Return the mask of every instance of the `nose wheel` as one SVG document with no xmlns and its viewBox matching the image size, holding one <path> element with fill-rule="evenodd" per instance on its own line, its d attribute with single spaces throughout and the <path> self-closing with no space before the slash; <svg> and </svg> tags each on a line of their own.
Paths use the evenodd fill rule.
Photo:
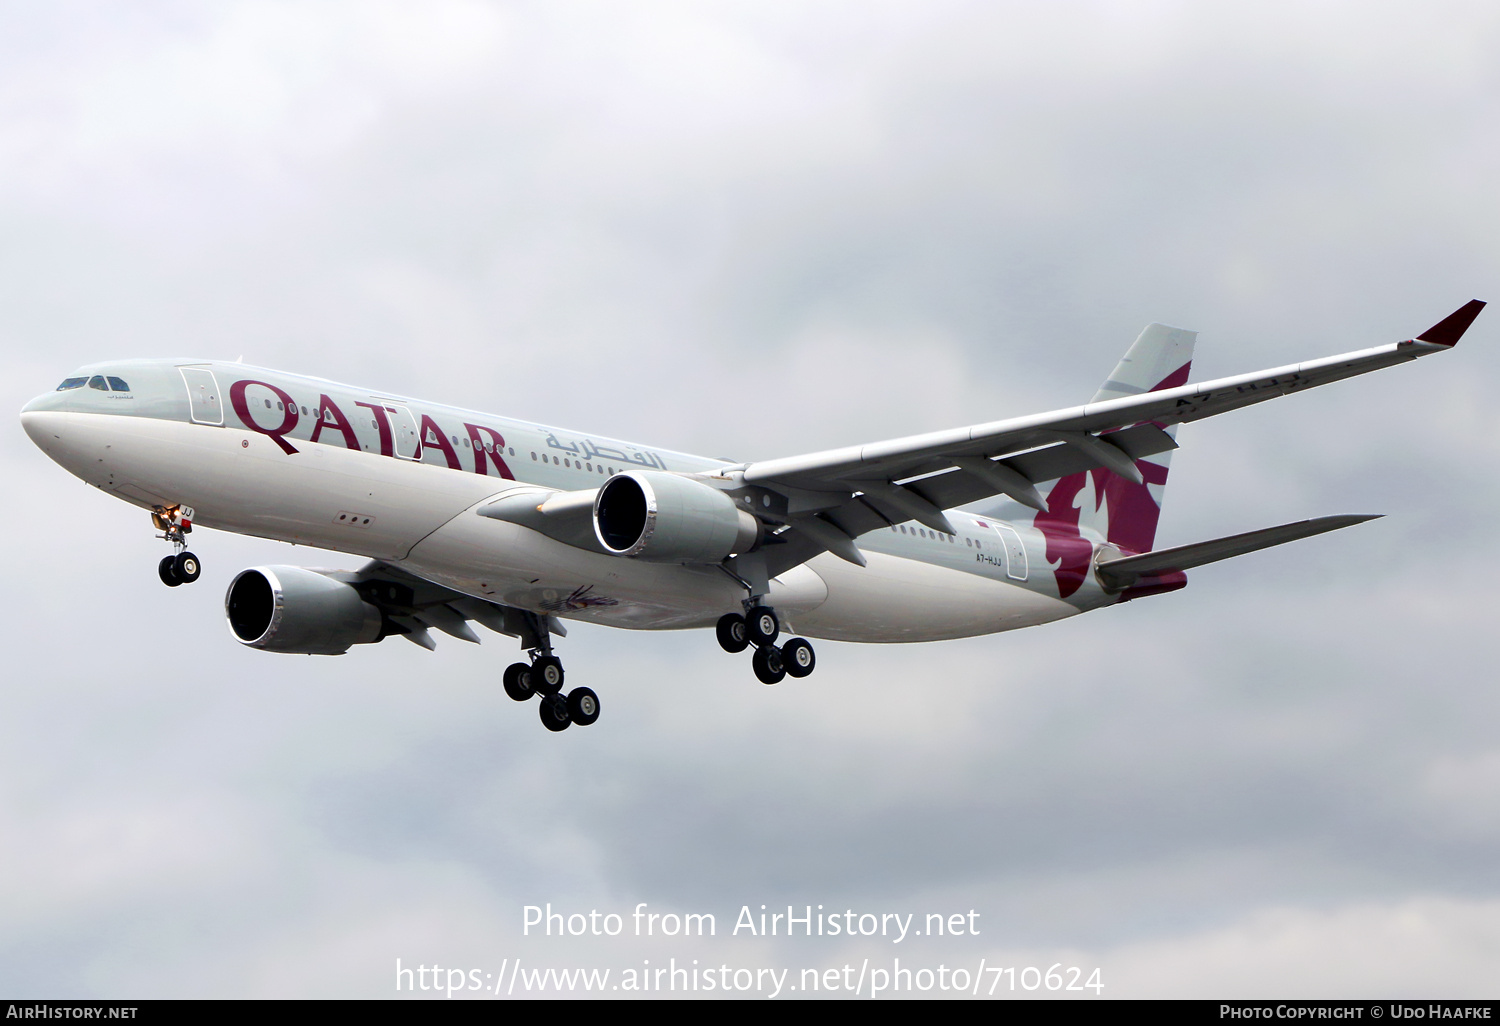
<svg viewBox="0 0 1500 1026">
<path fill-rule="evenodd" d="M 157 536 L 173 544 L 174 555 L 164 557 L 158 564 L 158 576 L 165 585 L 172 587 L 195 582 L 201 574 L 201 563 L 195 554 L 186 550 L 185 535 L 191 532 L 193 511 L 189 506 L 158 507 L 152 513 L 153 525 L 163 533 Z"/>
<path fill-rule="evenodd" d="M 158 564 L 159 576 L 163 583 L 170 587 L 174 587 L 197 580 L 201 572 L 201 566 L 195 553 L 185 551 L 173 556 L 165 556 Z"/>
<path fill-rule="evenodd" d="M 789 675 L 799 679 L 811 675 L 817 661 L 813 648 L 807 640 L 794 637 L 778 647 L 775 642 L 780 630 L 779 618 L 771 608 L 753 601 L 747 603 L 746 614 L 727 613 L 716 624 L 716 636 L 721 647 L 727 652 L 738 653 L 753 645 L 752 668 L 756 678 L 768 685 L 774 685 Z"/>
</svg>

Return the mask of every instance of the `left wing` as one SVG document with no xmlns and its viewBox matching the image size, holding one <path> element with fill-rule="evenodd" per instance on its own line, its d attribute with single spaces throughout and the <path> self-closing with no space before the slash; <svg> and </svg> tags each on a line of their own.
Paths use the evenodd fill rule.
<svg viewBox="0 0 1500 1026">
<path fill-rule="evenodd" d="M 1163 427 L 1198 420 L 1281 396 L 1452 349 L 1486 304 L 1475 299 L 1413 339 L 1317 360 L 1034 415 L 816 453 L 726 467 L 714 474 L 770 498 L 756 513 L 784 523 L 766 550 L 767 570 L 771 577 L 826 550 L 863 566 L 864 560 L 854 540 L 863 533 L 912 519 L 942 533 L 955 531 L 942 510 L 1002 493 L 1037 509 L 1045 508 L 1034 484 L 1100 466 L 1139 483 L 1135 460 L 1177 447 Z"/>
<path fill-rule="evenodd" d="M 428 628 L 437 630 L 456 638 L 477 644 L 481 640 L 468 625 L 468 621 L 476 622 L 495 632 L 519 638 L 524 649 L 537 648 L 540 644 L 541 618 L 545 617 L 545 627 L 550 633 L 565 637 L 567 628 L 552 614 L 538 614 L 467 596 L 375 559 L 356 571 L 318 571 L 328 577 L 353 586 L 363 600 L 375 606 L 381 613 L 383 625 L 382 637 L 397 633 L 430 651 L 437 646 Z"/>
</svg>

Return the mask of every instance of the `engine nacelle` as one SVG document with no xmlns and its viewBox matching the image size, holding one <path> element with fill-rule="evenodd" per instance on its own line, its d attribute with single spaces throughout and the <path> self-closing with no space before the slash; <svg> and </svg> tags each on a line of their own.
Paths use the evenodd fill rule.
<svg viewBox="0 0 1500 1026">
<path fill-rule="evenodd" d="M 593 516 L 596 539 L 609 553 L 651 561 L 706 565 L 720 562 L 731 555 L 750 551 L 760 541 L 761 529 L 756 519 L 737 507 L 729 494 L 691 478 L 656 472 L 630 471 L 613 476 L 601 486 L 595 500 Z"/>
<path fill-rule="evenodd" d="M 342 654 L 355 644 L 375 642 L 381 638 L 382 616 L 376 607 L 364 601 L 354 587 L 313 570 L 289 566 L 268 566 L 245 569 L 234 578 L 226 595 L 226 615 L 233 635 L 243 644 L 268 651 L 303 654 Z"/>
</svg>

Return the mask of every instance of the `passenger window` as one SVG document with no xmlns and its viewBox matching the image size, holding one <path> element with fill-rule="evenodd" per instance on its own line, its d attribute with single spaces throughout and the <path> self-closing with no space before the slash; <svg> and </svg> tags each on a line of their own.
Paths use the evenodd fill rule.
<svg viewBox="0 0 1500 1026">
<path fill-rule="evenodd" d="M 102 375 L 96 375 L 89 379 L 88 384 L 90 388 L 107 391 L 108 387 Z"/>
<path fill-rule="evenodd" d="M 123 379 L 111 375 L 108 379 L 109 384 L 112 390 L 126 392 L 132 391 Z"/>
<path fill-rule="evenodd" d="M 563 465 L 566 467 L 571 468 L 571 464 L 569 460 L 565 458 L 563 461 Z"/>
<path fill-rule="evenodd" d="M 85 385 L 88 379 L 85 377 L 72 377 L 66 379 L 57 387 L 57 391 L 76 389 Z"/>
<path fill-rule="evenodd" d="M 534 451 L 530 455 L 532 460 L 535 461 L 537 460 L 537 455 Z"/>
</svg>

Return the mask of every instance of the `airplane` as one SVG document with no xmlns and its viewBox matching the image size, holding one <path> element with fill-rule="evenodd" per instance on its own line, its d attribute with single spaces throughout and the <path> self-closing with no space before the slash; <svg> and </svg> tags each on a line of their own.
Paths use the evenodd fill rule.
<svg viewBox="0 0 1500 1026">
<path fill-rule="evenodd" d="M 817 659 L 808 638 L 864 642 L 928 642 L 1008 631 L 1183 588 L 1194 567 L 1373 519 L 1365 515 L 1326 516 L 1193 544 L 1152 550 L 1178 425 L 1454 348 L 1485 304 L 1475 299 L 1412 339 L 1335 356 L 1196 384 L 1188 382 L 1196 332 L 1149 324 L 1087 404 L 1056 411 L 807 454 L 745 462 L 701 457 L 237 363 L 181 359 L 134 359 L 84 366 L 22 408 L 23 429 L 50 458 L 81 479 L 148 512 L 171 550 L 157 570 L 170 588 L 197 581 L 202 568 L 186 537 L 204 527 L 359 555 L 370 561 L 356 572 L 268 564 L 243 570 L 232 579 L 224 602 L 230 633 L 242 645 L 270 652 L 331 655 L 398 635 L 433 650 L 433 630 L 477 644 L 471 622 L 517 639 L 528 657 L 503 671 L 502 686 L 519 703 L 538 696 L 540 720 L 552 732 L 598 720 L 599 696 L 586 685 L 569 689 L 553 643 L 573 620 L 644 630 L 714 627 L 720 647 L 735 654 L 752 648 L 752 672 L 767 685 L 813 673 Z"/>
</svg>

